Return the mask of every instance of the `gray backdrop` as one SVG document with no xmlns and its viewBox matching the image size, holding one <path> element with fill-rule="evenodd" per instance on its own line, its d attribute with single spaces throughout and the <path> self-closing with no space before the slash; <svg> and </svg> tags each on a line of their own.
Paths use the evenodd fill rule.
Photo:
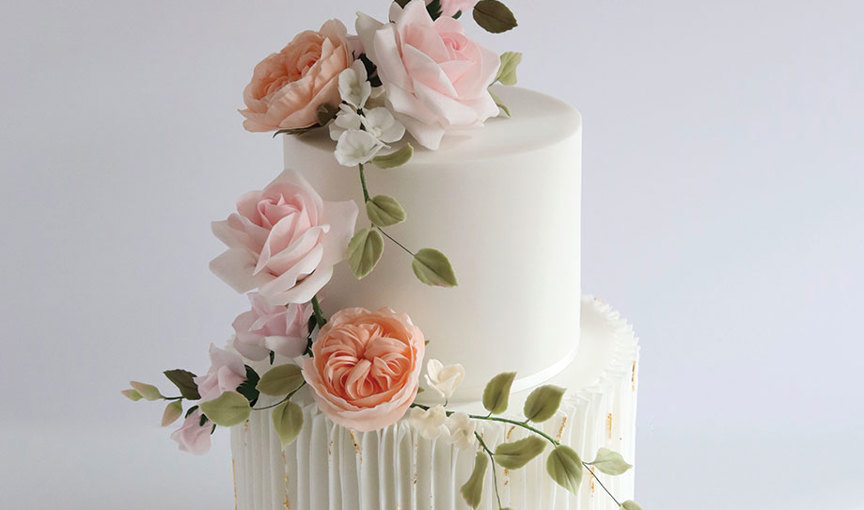
<svg viewBox="0 0 864 510">
<path fill-rule="evenodd" d="M 864 453 L 861 371 L 864 365 L 860 320 L 862 300 L 862 178 L 864 5 L 860 1 L 732 0 L 709 2 L 666 0 L 509 0 L 522 26 L 503 36 L 476 35 L 498 50 L 523 50 L 520 84 L 562 97 L 584 114 L 583 288 L 609 301 L 632 320 L 643 342 L 636 491 L 646 509 L 860 509 L 860 459 Z M 281 145 L 265 134 L 246 134 L 236 111 L 253 65 L 299 32 L 335 15 L 351 24 L 355 9 L 384 17 L 386 1 L 4 1 L 0 8 L 0 168 L 0 326 L 3 332 L 0 359 L 0 491 L 8 508 L 231 508 L 233 499 L 227 433 L 220 432 L 208 457 L 181 455 L 158 424 L 162 406 L 129 403 L 118 394 L 129 379 L 158 381 L 164 368 L 206 369 L 207 343 L 228 339 L 231 321 L 246 302 L 208 272 L 207 261 L 222 250 L 207 222 L 226 216 L 238 194 L 268 182 L 281 168 Z"/>
</svg>

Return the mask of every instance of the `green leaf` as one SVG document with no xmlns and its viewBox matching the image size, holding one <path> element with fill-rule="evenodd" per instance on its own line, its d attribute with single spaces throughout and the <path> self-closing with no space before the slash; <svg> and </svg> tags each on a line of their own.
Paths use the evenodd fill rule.
<svg viewBox="0 0 864 510">
<path fill-rule="evenodd" d="M 509 109 L 497 95 L 493 93 L 491 89 L 489 89 L 489 93 L 498 107 L 506 114 L 508 118 L 513 117 Z"/>
<path fill-rule="evenodd" d="M 292 401 L 286 401 L 273 409 L 272 420 L 275 431 L 279 437 L 283 449 L 297 438 L 302 429 L 303 423 L 303 415 L 301 407 Z"/>
<path fill-rule="evenodd" d="M 395 0 L 396 3 L 402 8 L 403 8 L 411 1 L 409 0 Z"/>
<path fill-rule="evenodd" d="M 635 502 L 631 500 L 627 500 L 622 503 L 620 507 L 621 510 L 643 510 L 641 506 Z"/>
<path fill-rule="evenodd" d="M 504 468 L 511 469 L 516 469 L 521 468 L 542 452 L 545 449 L 546 441 L 538 436 L 532 435 L 514 442 L 500 444 L 496 449 L 494 455 L 495 461 Z"/>
<path fill-rule="evenodd" d="M 193 412 L 199 408 L 199 406 L 198 405 L 194 405 L 187 410 L 185 415 L 184 418 L 188 418 Z"/>
<path fill-rule="evenodd" d="M 377 195 L 370 199 L 366 204 L 367 215 L 372 223 L 378 226 L 383 227 L 389 226 L 403 222 L 406 218 L 406 212 L 396 199 L 385 195 Z"/>
<path fill-rule="evenodd" d="M 537 388 L 527 397 L 523 409 L 525 417 L 532 422 L 539 423 L 548 420 L 554 416 L 559 407 L 566 389 L 552 385 L 545 385 Z"/>
<path fill-rule="evenodd" d="M 304 134 L 312 130 L 322 127 L 316 124 L 308 127 L 300 128 L 295 128 L 278 130 L 274 132 L 273 136 L 274 138 L 280 134 L 295 135 L 299 135 Z"/>
<path fill-rule="evenodd" d="M 385 169 L 400 167 L 406 164 L 413 156 L 414 150 L 410 143 L 407 143 L 396 151 L 392 153 L 374 157 L 371 162 L 380 168 Z"/>
<path fill-rule="evenodd" d="M 495 81 L 499 82 L 504 85 L 510 86 L 517 84 L 517 76 L 516 72 L 518 66 L 521 62 L 524 55 L 520 52 L 505 52 L 500 56 L 501 64 L 498 72 L 496 76 Z"/>
<path fill-rule="evenodd" d="M 178 389 L 183 397 L 189 400 L 197 400 L 201 398 L 196 384 L 193 379 L 197 376 L 193 373 L 179 368 L 174 370 L 168 370 L 163 373 Z"/>
<path fill-rule="evenodd" d="M 337 107 L 324 103 L 326 104 L 320 104 L 316 111 L 317 115 L 318 125 L 323 127 L 327 125 L 336 115 L 338 111 L 339 111 Z"/>
<path fill-rule="evenodd" d="M 348 261 L 353 273 L 357 279 L 362 279 L 372 271 L 379 261 L 383 253 L 383 240 L 379 232 L 370 228 L 364 228 L 356 233 L 349 243 L 348 250 Z"/>
<path fill-rule="evenodd" d="M 257 385 L 259 381 L 259 376 L 256 371 L 249 366 L 245 364 L 246 374 L 246 380 L 237 387 L 237 392 L 244 396 L 250 402 L 250 406 L 254 406 L 259 397 L 259 392 L 257 388 Z"/>
<path fill-rule="evenodd" d="M 547 460 L 547 471 L 550 476 L 556 483 L 574 494 L 577 493 L 582 477 L 582 468 L 581 459 L 575 451 L 569 447 L 564 445 L 560 445 L 553 450 Z"/>
<path fill-rule="evenodd" d="M 497 375 L 490 380 L 485 387 L 482 400 L 485 409 L 494 414 L 500 414 L 506 411 L 508 406 L 510 390 L 517 372 L 506 372 Z"/>
<path fill-rule="evenodd" d="M 473 16 L 478 25 L 491 33 L 500 33 L 505 32 L 517 26 L 517 22 L 514 15 L 511 10 L 498 0 L 480 0 L 475 6 L 473 12 Z"/>
<path fill-rule="evenodd" d="M 441 0 L 433 0 L 427 4 L 427 11 L 433 20 L 438 19 L 442 13 L 442 9 Z"/>
<path fill-rule="evenodd" d="M 251 412 L 251 408 L 249 402 L 246 397 L 237 392 L 231 391 L 226 391 L 216 399 L 200 403 L 200 408 L 209 420 L 220 426 L 230 427 L 244 422 L 249 416 Z"/>
<path fill-rule="evenodd" d="M 600 448 L 594 461 L 588 464 L 596 467 L 597 469 L 606 474 L 616 476 L 624 473 L 630 469 L 633 465 L 626 463 L 622 455 L 619 453 L 606 448 Z"/>
<path fill-rule="evenodd" d="M 137 391 L 133 389 L 125 389 L 127 390 L 122 390 L 121 393 L 127 398 L 134 402 L 139 400 L 142 399 L 142 395 Z"/>
<path fill-rule="evenodd" d="M 151 401 L 158 400 L 164 398 L 156 387 L 152 385 L 136 381 L 131 381 L 130 386 L 136 391 L 146 400 Z"/>
<path fill-rule="evenodd" d="M 183 411 L 182 407 L 182 403 L 180 400 L 176 400 L 169 403 L 166 407 L 163 413 L 161 424 L 161 426 L 165 427 L 173 423 L 182 416 Z"/>
<path fill-rule="evenodd" d="M 479 506 L 482 497 L 484 477 L 488 466 L 488 457 L 482 452 L 476 452 L 474 468 L 471 475 L 467 482 L 460 488 L 460 492 L 468 505 L 475 509 Z"/>
<path fill-rule="evenodd" d="M 263 394 L 273 396 L 284 396 L 294 391 L 303 385 L 304 381 L 300 366 L 293 364 L 284 364 L 273 367 L 263 375 L 257 385 L 257 389 Z"/>
<path fill-rule="evenodd" d="M 416 253 L 412 262 L 412 268 L 417 278 L 426 285 L 445 287 L 453 287 L 458 285 L 458 283 L 451 263 L 443 253 L 435 249 L 425 248 L 420 250 Z"/>
</svg>

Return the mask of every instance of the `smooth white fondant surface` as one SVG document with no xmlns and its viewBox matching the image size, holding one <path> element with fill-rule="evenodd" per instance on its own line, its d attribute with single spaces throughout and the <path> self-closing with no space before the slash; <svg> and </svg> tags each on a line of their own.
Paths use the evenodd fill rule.
<svg viewBox="0 0 864 510">
<path fill-rule="evenodd" d="M 533 387 L 556 375 L 571 361 L 578 343 L 580 280 L 581 118 L 577 110 L 556 99 L 525 89 L 502 87 L 496 92 L 510 108 L 513 118 L 490 119 L 485 127 L 457 136 L 447 136 L 436 153 L 418 149 L 411 163 L 401 168 L 384 170 L 371 166 L 366 170 L 370 193 L 394 196 L 407 209 L 408 221 L 385 230 L 413 251 L 428 247 L 439 249 L 451 259 L 460 285 L 453 289 L 431 288 L 417 281 L 410 267 L 411 257 L 388 240 L 377 268 L 362 281 L 355 280 L 346 263 L 339 265 L 325 292 L 323 306 L 328 314 L 347 306 L 390 307 L 408 313 L 430 341 L 426 354 L 447 364 L 461 362 L 467 370 L 466 380 L 452 401 L 476 401 L 486 381 L 500 371 L 517 370 L 522 375 L 513 385 L 517 390 Z M 285 166 L 301 171 L 326 200 L 363 200 L 357 169 L 339 166 L 333 155 L 334 144 L 323 130 L 305 136 L 285 136 Z M 365 219 L 358 222 L 358 228 L 367 226 Z"/>
<path fill-rule="evenodd" d="M 421 438 L 405 420 L 377 432 L 357 433 L 335 425 L 318 411 L 305 394 L 303 431 L 297 440 L 283 452 L 271 426 L 269 411 L 255 412 L 247 424 L 232 429 L 232 449 L 238 510 L 468 510 L 458 491 L 471 473 L 475 450 L 456 448 L 444 437 L 431 441 Z M 632 327 L 615 312 L 597 299 L 585 298 L 582 302 L 582 339 L 575 362 L 556 378 L 556 383 L 569 388 L 558 414 L 540 427 L 590 460 L 601 446 L 619 451 L 629 463 L 634 464 L 638 345 Z M 555 485 L 544 471 L 549 447 L 543 454 L 520 470 L 498 470 L 498 485 L 504 506 L 536 510 L 617 510 L 617 505 L 597 486 L 592 483 L 587 473 L 576 496 Z M 479 430 L 490 447 L 525 436 L 521 429 L 502 423 L 481 422 Z M 633 470 L 617 478 L 599 474 L 603 483 L 622 501 L 633 497 Z M 487 471 L 481 510 L 497 510 L 492 489 L 492 473 Z M 511 415 L 517 418 L 525 393 L 511 396 Z"/>
</svg>

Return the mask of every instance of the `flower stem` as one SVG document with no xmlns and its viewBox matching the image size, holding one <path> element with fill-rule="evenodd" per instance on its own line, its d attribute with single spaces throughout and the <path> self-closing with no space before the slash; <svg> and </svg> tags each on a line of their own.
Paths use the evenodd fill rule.
<svg viewBox="0 0 864 510">
<path fill-rule="evenodd" d="M 252 410 L 256 411 L 265 410 L 277 407 L 287 401 L 295 395 L 302 387 L 306 385 L 305 380 L 298 388 L 291 392 L 278 402 L 277 403 L 262 407 L 253 407 Z"/>
<path fill-rule="evenodd" d="M 359 170 L 360 180 L 364 197 L 364 202 L 368 202 L 370 199 L 369 193 L 367 187 L 364 169 L 362 162 L 359 166 Z"/>
<path fill-rule="evenodd" d="M 489 456 L 492 467 L 493 480 L 493 484 L 499 510 L 503 509 L 499 492 L 497 478 L 496 465 L 493 452 L 490 450 L 483 440 L 480 434 L 475 431 L 474 434 L 478 440 L 481 446 Z"/>
<path fill-rule="evenodd" d="M 319 329 L 325 325 L 327 321 L 324 317 L 323 313 L 318 300 L 317 295 L 312 298 L 311 302 L 313 307 L 313 312 Z"/>
<path fill-rule="evenodd" d="M 403 250 L 409 254 L 413 257 L 416 255 L 410 250 L 386 232 L 380 227 L 376 225 L 375 228 L 379 230 L 382 234 L 394 243 Z"/>
<path fill-rule="evenodd" d="M 589 466 L 589 465 L 582 460 L 582 465 L 584 466 L 585 470 L 589 472 L 594 479 L 601 487 L 619 508 L 621 505 L 620 503 L 604 484 L 600 480 L 594 472 Z"/>
</svg>

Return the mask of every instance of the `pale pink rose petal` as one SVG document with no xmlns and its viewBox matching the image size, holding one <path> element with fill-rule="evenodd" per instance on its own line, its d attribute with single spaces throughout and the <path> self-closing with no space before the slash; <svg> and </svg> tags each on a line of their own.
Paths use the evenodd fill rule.
<svg viewBox="0 0 864 510">
<path fill-rule="evenodd" d="M 211 444 L 211 432 L 213 425 L 209 420 L 202 426 L 200 424 L 202 413 L 200 409 L 196 409 L 186 417 L 180 428 L 179 428 L 171 434 L 170 438 L 178 443 L 180 450 L 197 455 L 203 455 L 209 451 Z"/>
</svg>

